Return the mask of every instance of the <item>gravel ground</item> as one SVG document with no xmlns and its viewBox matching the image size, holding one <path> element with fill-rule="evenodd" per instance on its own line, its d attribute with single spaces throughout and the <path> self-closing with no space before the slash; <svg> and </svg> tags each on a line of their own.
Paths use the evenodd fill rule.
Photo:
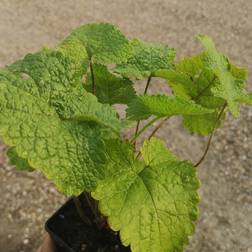
<svg viewBox="0 0 252 252">
<path fill-rule="evenodd" d="M 180 57 L 197 52 L 200 47 L 195 41 L 194 35 L 200 32 L 206 33 L 212 36 L 220 49 L 226 53 L 237 63 L 248 67 L 251 73 L 252 52 L 251 48 L 252 34 L 252 1 L 246 0 L 139 0 L 130 0 L 126 1 L 118 0 L 32 0 L 0 0 L 0 66 L 10 63 L 30 52 L 38 50 L 44 46 L 52 46 L 59 40 L 66 36 L 72 29 L 81 24 L 100 21 L 107 21 L 117 24 L 130 37 L 139 37 L 148 41 L 157 41 L 166 43 L 176 48 Z M 196 233 L 192 238 L 188 252 L 252 252 L 252 179 L 252 151 L 252 109 L 243 107 L 240 119 L 235 120 L 229 116 L 223 128 L 217 132 L 213 144 L 205 162 L 198 170 L 202 181 L 201 194 L 201 217 L 198 223 Z M 4 146 L 0 144 L 0 190 L 1 194 L 0 215 L 0 252 L 34 252 L 43 237 L 43 226 L 45 221 L 61 203 L 65 201 L 64 197 L 57 192 L 53 185 L 49 182 L 39 173 L 26 174 L 18 172 L 6 165 L 4 154 Z M 205 140 L 194 136 L 189 137 L 186 131 L 181 128 L 179 120 L 174 119 L 166 123 L 165 130 L 160 131 L 158 135 L 167 140 L 167 145 L 181 157 L 197 160 L 203 151 Z M 161 91 L 162 83 L 153 83 L 153 92 Z M 250 90 L 252 86 L 250 81 Z"/>
</svg>

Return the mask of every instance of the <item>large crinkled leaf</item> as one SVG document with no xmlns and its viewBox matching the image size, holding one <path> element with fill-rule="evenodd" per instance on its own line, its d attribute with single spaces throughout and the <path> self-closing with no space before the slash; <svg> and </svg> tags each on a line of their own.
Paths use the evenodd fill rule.
<svg viewBox="0 0 252 252">
<path fill-rule="evenodd" d="M 9 164 L 15 166 L 17 170 L 22 171 L 33 171 L 34 169 L 29 165 L 28 161 L 24 159 L 19 157 L 18 155 L 15 147 L 12 147 L 8 149 L 7 153 Z"/>
<path fill-rule="evenodd" d="M 110 106 L 106 104 L 102 104 L 98 102 L 96 97 L 81 88 L 82 89 L 77 89 L 73 91 L 67 95 L 61 95 L 61 93 L 54 97 L 52 104 L 55 108 L 59 115 L 63 120 L 89 121 L 93 121 L 110 128 L 116 132 L 119 132 L 124 125 L 119 119 L 116 111 Z M 83 95 L 80 95 L 82 91 Z"/>
<path fill-rule="evenodd" d="M 94 64 L 93 67 L 96 89 L 96 95 L 99 102 L 112 105 L 115 104 L 128 104 L 136 95 L 135 91 L 133 87 L 133 83 L 128 79 L 119 77 L 109 72 L 107 68 L 102 65 Z M 86 91 L 92 92 L 92 80 L 91 75 L 89 72 L 87 78 L 85 85 Z"/>
<path fill-rule="evenodd" d="M 94 62 L 103 64 L 118 63 L 125 63 L 131 52 L 131 48 L 128 41 L 118 28 L 113 25 L 106 23 L 100 23 L 98 24 L 90 24 L 82 26 L 73 31 L 73 33 L 66 39 L 73 40 L 77 38 L 85 47 L 90 59 Z"/>
<path fill-rule="evenodd" d="M 62 119 L 67 120 L 90 121 L 95 121 L 111 128 L 117 132 L 122 126 L 118 118 L 115 110 L 108 105 L 104 105 L 98 102 L 95 96 L 85 91 L 82 82 L 82 77 L 86 70 L 76 67 L 76 59 L 74 60 L 64 55 L 60 52 L 48 50 L 43 50 L 42 52 L 27 55 L 23 60 L 18 61 L 7 68 L 10 71 L 3 70 L 0 74 L 0 80 L 6 79 L 13 83 L 12 78 L 19 78 L 19 88 L 27 90 L 26 82 L 29 81 L 30 88 L 27 91 L 37 96 L 42 97 L 50 104 L 52 105 Z M 17 77 L 13 77 L 16 73 Z"/>
<path fill-rule="evenodd" d="M 127 117 L 132 120 L 139 120 L 146 119 L 152 115 L 159 117 L 163 117 L 177 115 L 200 115 L 210 113 L 213 111 L 203 107 L 194 103 L 194 102 L 182 99 L 177 97 L 161 95 L 146 95 L 144 96 L 139 96 L 130 103 L 127 109 Z"/>
<path fill-rule="evenodd" d="M 157 138 L 153 137 L 149 140 L 145 140 L 145 141 L 141 149 L 141 153 L 146 165 L 154 165 L 165 162 L 172 161 L 176 161 L 176 156 L 167 149 L 164 142 Z"/>
<path fill-rule="evenodd" d="M 235 116 L 239 116 L 239 101 L 241 101 L 241 97 L 247 97 L 247 92 L 244 88 L 244 82 L 236 78 L 232 73 L 232 68 L 229 62 L 226 57 L 218 52 L 212 40 L 208 36 L 204 35 L 198 35 L 199 39 L 203 45 L 206 51 L 206 57 L 204 58 L 204 62 L 207 68 L 211 69 L 219 80 L 211 89 L 211 90 L 215 96 L 222 98 L 226 101 L 229 109 L 231 113 Z"/>
<path fill-rule="evenodd" d="M 58 189 L 68 195 L 77 195 L 84 190 L 90 191 L 95 188 L 97 179 L 102 177 L 103 171 L 101 168 L 104 162 L 103 147 L 104 146 L 101 135 L 102 131 L 98 125 L 85 122 L 62 120 L 51 106 L 46 103 L 44 99 L 35 96 L 9 83 L 0 83 L 0 134 L 8 146 L 15 146 L 18 156 L 28 161 L 30 166 L 40 170 L 57 185 Z"/>
<path fill-rule="evenodd" d="M 85 190 L 89 191 L 95 188 L 97 179 L 103 177 L 103 170 L 98 169 L 104 162 L 103 146 L 104 148 L 103 138 L 116 137 L 105 127 L 110 127 L 113 131 L 118 133 L 122 125 L 115 110 L 110 106 L 99 103 L 96 97 L 86 91 L 83 87 L 82 79 L 87 70 L 85 65 L 87 53 L 75 55 L 72 42 L 68 40 L 53 50 L 46 49 L 36 54 L 29 54 L 23 59 L 5 68 L 0 70 L 0 134 L 8 145 L 15 147 L 18 157 L 28 161 L 31 167 L 41 170 L 48 178 L 52 179 L 59 189 L 68 195 L 77 195 Z"/>
<path fill-rule="evenodd" d="M 72 62 L 75 62 L 75 71 L 78 71 L 79 68 L 80 74 L 85 73 L 88 68 L 89 64 L 89 56 L 87 52 L 86 48 L 84 45 L 77 37 L 73 36 L 69 36 L 64 40 L 57 46 L 56 50 L 60 52 L 64 55 L 64 57 L 70 58 Z"/>
<path fill-rule="evenodd" d="M 105 179 L 101 181 L 92 196 L 99 201 L 100 211 L 107 216 L 111 228 L 116 231 L 120 231 L 121 242 L 126 246 L 130 245 L 132 252 L 169 252 L 182 251 L 184 246 L 188 241 L 188 236 L 192 234 L 194 230 L 194 226 L 193 221 L 196 220 L 198 213 L 198 197 L 197 190 L 199 186 L 199 182 L 196 175 L 196 171 L 191 163 L 184 161 L 172 161 L 158 162 L 166 160 L 166 157 L 156 160 L 153 159 L 148 165 L 133 159 L 133 154 L 129 146 L 116 142 L 111 142 L 108 148 L 107 153 L 111 160 L 107 165 L 107 175 Z M 162 155 L 168 154 L 162 151 Z M 143 152 L 149 152 L 144 149 Z"/>
<path fill-rule="evenodd" d="M 163 45 L 150 43 L 146 43 L 140 40 L 135 39 L 131 41 L 132 51 L 133 51 L 127 62 L 127 63 L 120 65 L 115 68 L 115 71 L 129 78 L 133 78 L 142 79 L 151 76 L 156 70 L 161 69 L 168 69 L 172 67 L 175 56 L 175 50 Z"/>
</svg>

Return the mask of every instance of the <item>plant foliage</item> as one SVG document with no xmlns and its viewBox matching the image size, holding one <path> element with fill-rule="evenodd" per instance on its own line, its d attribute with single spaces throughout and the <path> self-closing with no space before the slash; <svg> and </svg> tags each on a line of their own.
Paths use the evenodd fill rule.
<svg viewBox="0 0 252 252">
<path fill-rule="evenodd" d="M 130 146 L 116 141 L 108 144 L 108 148 L 107 155 L 111 158 L 107 165 L 107 175 L 105 179 L 100 182 L 96 190 L 93 194 L 94 198 L 100 201 L 100 209 L 109 219 L 109 223 L 113 230 L 121 232 L 121 239 L 124 245 L 131 245 L 132 251 L 181 251 L 184 244 L 188 242 L 187 236 L 193 233 L 194 227 L 192 221 L 196 220 L 198 213 L 197 202 L 198 204 L 198 196 L 197 191 L 199 184 L 196 174 L 196 170 L 191 163 L 184 161 L 177 161 L 171 153 L 165 149 L 167 148 L 156 139 L 157 145 L 150 141 L 145 143 L 142 150 L 144 161 L 135 160 Z M 158 151 L 159 155 L 155 155 Z"/>
<path fill-rule="evenodd" d="M 182 116 L 184 126 L 194 133 L 205 135 L 212 135 L 215 129 L 221 126 L 228 111 L 237 118 L 241 102 L 252 105 L 252 95 L 246 89 L 246 70 L 236 66 L 225 56 L 217 50 L 212 40 L 204 34 L 198 37 L 204 48 L 203 52 L 195 56 L 175 62 L 175 50 L 165 45 L 144 42 L 138 39 L 128 40 L 114 25 L 103 23 L 82 26 L 73 31 L 69 36 L 53 49 L 44 49 L 37 53 L 28 55 L 12 64 L 0 69 L 0 134 L 6 144 L 10 146 L 8 153 L 11 164 L 23 171 L 37 169 L 54 182 L 58 189 L 66 195 L 78 195 L 83 192 L 89 192 L 98 202 L 102 214 L 107 217 L 108 223 L 113 231 L 120 231 L 121 243 L 131 247 L 132 252 L 169 252 L 182 251 L 194 229 L 194 222 L 197 218 L 199 198 L 197 192 L 199 185 L 196 168 L 190 161 L 180 160 L 168 149 L 162 141 L 152 136 L 162 124 L 156 128 L 137 154 L 135 148 L 135 142 L 145 130 L 162 117 Z M 151 95 L 147 94 L 151 79 L 164 78 L 172 91 L 172 95 L 162 94 Z M 135 123 L 151 118 L 131 139 L 124 139 L 121 134 L 123 129 Z M 144 95 L 136 95 L 133 79 L 148 79 Z M 114 104 L 126 104 L 127 108 L 124 114 L 115 109 Z"/>
<path fill-rule="evenodd" d="M 129 78 L 143 79 L 152 75 L 156 70 L 161 69 L 168 69 L 172 67 L 175 56 L 175 50 L 166 46 L 158 44 L 148 43 L 142 41 L 137 39 L 135 39 L 130 42 L 132 48 L 132 52 L 128 59 L 126 63 L 119 65 L 115 68 L 115 71 Z"/>
</svg>

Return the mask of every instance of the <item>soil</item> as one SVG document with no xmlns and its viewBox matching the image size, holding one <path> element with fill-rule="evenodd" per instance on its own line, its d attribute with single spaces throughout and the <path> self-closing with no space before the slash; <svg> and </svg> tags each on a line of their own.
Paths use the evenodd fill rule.
<svg viewBox="0 0 252 252">
<path fill-rule="evenodd" d="M 177 49 L 179 58 L 199 51 L 200 47 L 193 37 L 200 32 L 208 34 L 213 37 L 217 44 L 218 48 L 228 54 L 233 61 L 252 70 L 252 52 L 251 48 L 252 34 L 252 1 L 246 0 L 213 0 L 209 1 L 195 0 L 96 0 L 0 0 L 0 66 L 10 63 L 30 52 L 34 52 L 46 46 L 53 46 L 73 29 L 79 25 L 91 22 L 104 21 L 115 23 L 131 38 L 138 37 L 151 42 L 164 42 Z M 201 196 L 201 216 L 197 224 L 196 233 L 192 238 L 187 252 L 252 252 L 252 246 L 252 168 L 252 108 L 242 107 L 241 117 L 235 120 L 230 115 L 222 129 L 218 130 L 209 153 L 205 161 L 199 168 L 199 173 L 202 183 L 200 192 Z M 28 174 L 19 172 L 7 165 L 4 156 L 4 145 L 0 145 L 0 252 L 34 252 L 43 238 L 45 220 L 67 199 L 58 193 L 53 184 L 37 172 Z M 189 136 L 188 132 L 182 128 L 179 119 L 172 118 L 157 135 L 165 140 L 170 149 L 183 158 L 197 160 L 202 154 L 207 139 L 194 136 Z M 154 80 L 152 84 L 152 92 L 159 92 L 165 89 L 165 83 Z M 252 89 L 250 76 L 248 88 Z M 140 90 L 144 83 L 139 83 Z"/>
</svg>

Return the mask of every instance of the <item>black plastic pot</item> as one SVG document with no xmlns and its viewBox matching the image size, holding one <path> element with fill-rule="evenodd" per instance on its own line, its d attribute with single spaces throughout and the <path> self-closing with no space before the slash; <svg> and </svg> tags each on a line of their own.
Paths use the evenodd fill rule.
<svg viewBox="0 0 252 252">
<path fill-rule="evenodd" d="M 45 225 L 45 228 L 54 242 L 56 246 L 58 252 L 101 252 L 131 252 L 130 248 L 122 246 L 119 238 L 118 234 L 109 229 L 107 225 L 104 227 L 98 227 L 97 223 L 95 222 L 95 218 L 84 196 L 79 198 L 86 218 L 90 221 L 89 224 L 85 223 L 80 216 L 74 203 L 73 199 L 71 199 L 64 204 L 60 209 L 53 214 L 51 218 L 48 219 Z"/>
</svg>

